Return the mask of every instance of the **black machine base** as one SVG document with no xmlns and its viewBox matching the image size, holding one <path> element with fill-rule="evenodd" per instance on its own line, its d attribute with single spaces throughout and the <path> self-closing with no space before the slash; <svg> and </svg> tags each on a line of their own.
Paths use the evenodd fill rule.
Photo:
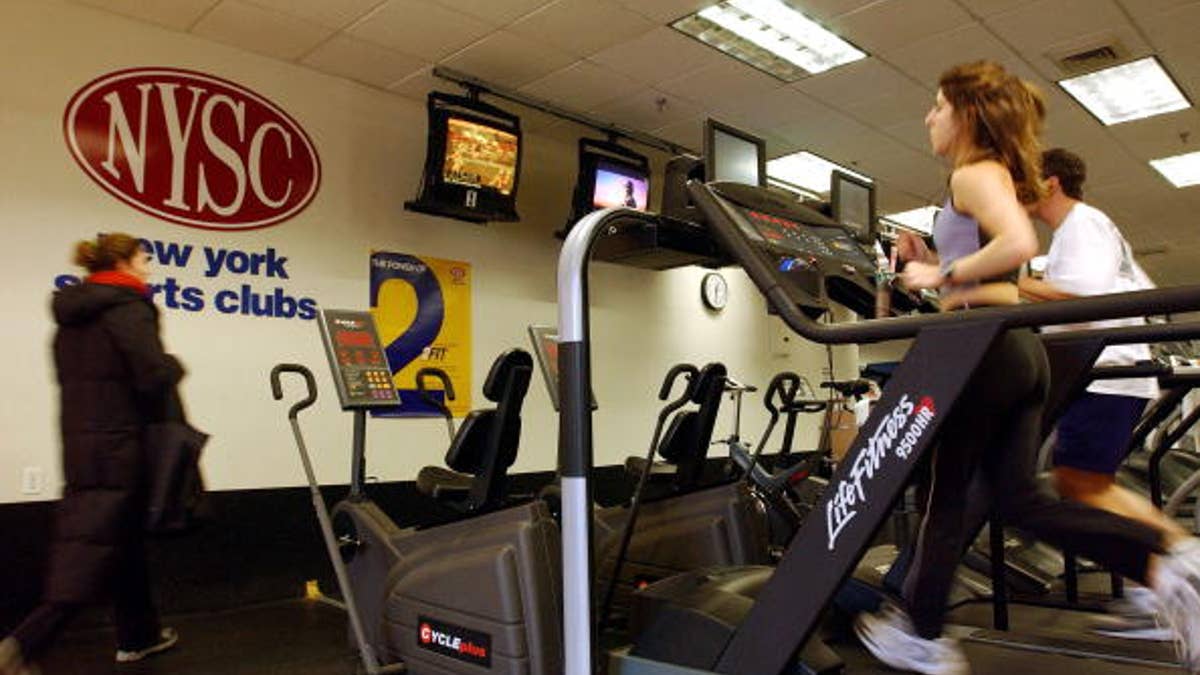
<svg viewBox="0 0 1200 675">
<path fill-rule="evenodd" d="M 731 638 L 754 603 L 757 596 L 775 569 L 763 566 L 728 568 L 709 568 L 676 575 L 650 585 L 635 594 L 630 627 L 633 638 L 632 656 L 708 671 L 715 667 Z M 802 648 L 798 662 L 787 672 L 799 675 L 831 675 L 842 672 L 844 664 L 840 657 L 818 638 L 813 636 Z"/>
</svg>

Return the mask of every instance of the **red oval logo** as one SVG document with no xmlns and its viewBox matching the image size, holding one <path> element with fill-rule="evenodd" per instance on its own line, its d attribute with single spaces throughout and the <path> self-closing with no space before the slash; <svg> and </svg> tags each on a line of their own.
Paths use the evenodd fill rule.
<svg viewBox="0 0 1200 675">
<path fill-rule="evenodd" d="M 311 140 L 298 124 L 270 100 L 235 83 L 198 72 L 167 68 L 141 68 L 112 72 L 88 83 L 73 96 L 64 115 L 64 135 L 74 159 L 94 181 L 118 199 L 152 216 L 191 227 L 215 230 L 247 230 L 272 226 L 296 215 L 312 201 L 320 182 L 320 162 Z"/>
</svg>

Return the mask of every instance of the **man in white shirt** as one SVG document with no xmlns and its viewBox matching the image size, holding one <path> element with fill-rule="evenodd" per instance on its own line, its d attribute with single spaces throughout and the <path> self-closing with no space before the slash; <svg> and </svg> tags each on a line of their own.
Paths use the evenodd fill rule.
<svg viewBox="0 0 1200 675">
<path fill-rule="evenodd" d="M 1187 533 L 1142 496 L 1116 485 L 1115 473 L 1125 458 L 1124 449 L 1148 402 L 1159 395 L 1156 381 L 1148 379 L 1097 380 L 1067 407 L 1058 424 L 1053 456 L 1055 485 L 1062 496 L 1141 521 L 1162 530 L 1167 547 L 1186 540 Z M 1086 178 L 1086 167 L 1081 158 L 1065 150 L 1056 148 L 1043 153 L 1043 174 L 1049 193 L 1032 208 L 1031 213 L 1052 228 L 1053 236 L 1043 280 L 1023 276 L 1019 284 L 1022 297 L 1032 301 L 1057 300 L 1153 287 L 1149 279 L 1134 260 L 1128 245 L 1113 222 L 1103 212 L 1083 202 L 1082 186 Z M 1148 607 L 1124 607 L 1102 627 L 1127 637 L 1170 638 L 1153 628 L 1153 616 Z M 1152 359 L 1147 345 L 1114 345 L 1104 349 L 1095 366 L 1129 365 Z M 1141 318 L 1047 327 L 1049 331 L 1140 324 Z M 1135 590 L 1129 598 L 1136 604 L 1140 594 Z"/>
</svg>

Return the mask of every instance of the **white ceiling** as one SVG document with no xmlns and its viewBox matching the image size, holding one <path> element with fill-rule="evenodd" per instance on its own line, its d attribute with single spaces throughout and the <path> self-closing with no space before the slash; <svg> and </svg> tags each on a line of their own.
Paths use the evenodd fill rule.
<svg viewBox="0 0 1200 675">
<path fill-rule="evenodd" d="M 1048 56 L 1113 36 L 1135 56 L 1157 54 L 1193 102 L 1200 101 L 1200 0 L 790 0 L 799 8 L 871 54 L 870 58 L 791 84 L 780 82 L 666 27 L 670 21 L 712 3 L 708 0 L 74 0 L 85 4 L 287 61 L 421 100 L 430 89 L 454 90 L 452 85 L 431 75 L 435 64 L 697 149 L 704 117 L 713 116 L 767 138 L 770 158 L 806 148 L 875 177 L 880 187 L 880 212 L 898 211 L 938 200 L 945 182 L 943 168 L 929 154 L 923 122 L 939 73 L 952 64 L 982 58 L 994 59 L 1043 86 L 1051 105 L 1045 143 L 1069 147 L 1089 163 L 1088 198 L 1116 219 L 1152 276 L 1165 285 L 1200 282 L 1200 187 L 1175 189 L 1147 165 L 1148 159 L 1200 149 L 1200 112 L 1196 108 L 1105 128 L 1053 84 L 1063 76 Z M 575 125 L 521 112 L 526 126 L 549 132 L 582 133 Z"/>
</svg>

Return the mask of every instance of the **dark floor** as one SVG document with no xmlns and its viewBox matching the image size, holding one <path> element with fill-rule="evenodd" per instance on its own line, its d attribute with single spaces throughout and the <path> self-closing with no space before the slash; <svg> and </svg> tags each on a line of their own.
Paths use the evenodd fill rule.
<svg viewBox="0 0 1200 675">
<path fill-rule="evenodd" d="M 357 671 L 357 659 L 347 646 L 345 617 L 340 610 L 317 602 L 291 601 L 224 612 L 171 617 L 167 622 L 178 629 L 182 638 L 175 649 L 140 663 L 117 665 L 113 662 L 114 647 L 111 629 L 91 629 L 68 633 L 42 664 L 45 675 L 252 675 L 351 675 Z M 1087 675 L 1156 675 L 1179 670 L 1017 650 L 965 641 L 964 645 L 975 675 L 1062 675 L 1085 668 Z M 1011 617 L 1015 630 L 1047 629 L 1083 634 L 1086 614 L 1015 607 Z M 850 642 L 832 645 L 847 663 L 847 675 L 880 675 L 896 672 L 875 662 L 862 648 Z M 954 620 L 986 621 L 987 604 L 956 610 Z M 1138 644 L 1135 649 L 1170 658 L 1171 646 Z"/>
</svg>

